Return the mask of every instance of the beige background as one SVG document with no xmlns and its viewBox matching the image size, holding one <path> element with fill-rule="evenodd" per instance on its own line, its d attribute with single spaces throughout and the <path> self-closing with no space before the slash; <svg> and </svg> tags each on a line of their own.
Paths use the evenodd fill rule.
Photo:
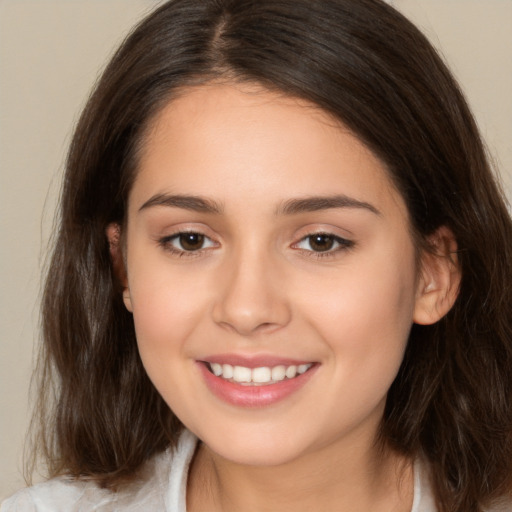
<svg viewBox="0 0 512 512">
<path fill-rule="evenodd" d="M 32 354 L 37 338 L 39 279 L 51 226 L 65 153 L 73 125 L 91 87 L 107 58 L 134 22 L 159 2 L 155 0 L 0 0 L 0 331 L 0 499 L 22 486 L 21 468 L 22 446 L 28 418 L 28 389 L 33 361 Z M 496 160 L 512 198 L 512 0 L 393 0 L 392 3 L 420 25 L 443 54 L 459 79 L 470 101 L 493 156 Z"/>
</svg>

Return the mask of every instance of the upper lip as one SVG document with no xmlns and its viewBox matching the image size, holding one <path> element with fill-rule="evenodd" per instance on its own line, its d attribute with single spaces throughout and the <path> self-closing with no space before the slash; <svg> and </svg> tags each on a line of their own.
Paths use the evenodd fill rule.
<svg viewBox="0 0 512 512">
<path fill-rule="evenodd" d="M 313 363 L 313 360 L 302 359 L 298 359 L 267 354 L 246 355 L 236 354 L 216 354 L 199 359 L 199 361 L 210 363 L 227 364 L 234 366 L 240 366 L 249 368 L 268 367 L 273 367 L 281 365 L 288 366 Z"/>
</svg>

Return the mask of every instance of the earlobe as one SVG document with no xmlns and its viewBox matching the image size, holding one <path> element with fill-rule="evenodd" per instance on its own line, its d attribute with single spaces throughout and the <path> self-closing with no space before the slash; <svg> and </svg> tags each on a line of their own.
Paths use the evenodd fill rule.
<svg viewBox="0 0 512 512">
<path fill-rule="evenodd" d="M 125 287 L 123 291 L 123 301 L 127 310 L 133 313 L 132 303 L 131 301 L 131 297 L 130 293 L 129 288 Z"/>
<path fill-rule="evenodd" d="M 427 325 L 435 323 L 447 314 L 455 302 L 458 295 L 461 275 L 457 255 L 457 244 L 454 236 L 449 228 L 442 226 L 431 236 L 429 241 L 433 251 L 424 252 L 421 262 L 421 273 L 418 284 L 413 321 L 418 324 Z"/>
<path fill-rule="evenodd" d="M 110 257 L 111 258 L 113 270 L 116 277 L 123 290 L 123 301 L 128 311 L 132 312 L 131 298 L 128 286 L 127 274 L 122 252 L 121 235 L 121 226 L 117 223 L 110 223 L 106 229 L 106 235 L 108 240 Z"/>
</svg>

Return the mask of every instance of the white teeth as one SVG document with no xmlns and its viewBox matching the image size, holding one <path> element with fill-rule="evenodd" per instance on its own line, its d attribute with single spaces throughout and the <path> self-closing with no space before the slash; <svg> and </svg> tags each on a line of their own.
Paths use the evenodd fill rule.
<svg viewBox="0 0 512 512">
<path fill-rule="evenodd" d="M 222 376 L 227 379 L 233 378 L 234 371 L 232 366 L 227 364 L 223 364 L 225 365 L 222 365 Z"/>
<path fill-rule="evenodd" d="M 233 366 L 228 364 L 210 363 L 210 367 L 213 374 L 219 377 L 239 383 L 246 384 L 268 384 L 278 382 L 286 379 L 291 379 L 304 373 L 311 368 L 312 363 L 297 365 L 292 365 L 288 366 L 280 365 L 273 367 L 259 367 L 253 369 L 241 366 Z"/>
<path fill-rule="evenodd" d="M 287 367 L 285 374 L 287 378 L 291 378 L 290 379 L 295 377 L 297 372 L 297 367 L 294 365 Z"/>
<path fill-rule="evenodd" d="M 297 367 L 297 372 L 298 374 L 302 374 L 306 372 L 311 366 L 311 364 L 302 364 Z"/>
<path fill-rule="evenodd" d="M 271 373 L 271 369 L 267 367 L 262 367 L 260 368 L 256 368 L 252 370 L 252 382 L 259 383 L 265 383 L 270 381 L 272 377 Z"/>
<path fill-rule="evenodd" d="M 233 379 L 235 382 L 244 383 L 249 383 L 251 382 L 252 372 L 250 368 L 248 368 L 240 366 L 235 366 L 233 369 Z"/>
<path fill-rule="evenodd" d="M 284 379 L 286 375 L 286 367 L 281 365 L 273 368 L 272 367 L 271 374 L 271 380 L 276 382 L 279 381 L 284 380 Z"/>
<path fill-rule="evenodd" d="M 212 372 L 213 372 L 215 376 L 219 376 L 223 374 L 223 370 L 221 365 L 217 363 L 212 363 L 211 366 Z"/>
</svg>

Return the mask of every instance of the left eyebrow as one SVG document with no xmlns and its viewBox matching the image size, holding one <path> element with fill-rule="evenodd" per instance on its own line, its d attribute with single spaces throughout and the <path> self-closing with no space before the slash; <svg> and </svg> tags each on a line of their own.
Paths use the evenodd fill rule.
<svg viewBox="0 0 512 512">
<path fill-rule="evenodd" d="M 312 212 L 329 209 L 344 208 L 354 208 L 367 210 L 376 215 L 381 215 L 381 213 L 376 207 L 369 203 L 355 199 L 345 195 L 335 195 L 333 196 L 315 196 L 303 198 L 291 199 L 284 202 L 277 210 L 276 215 L 290 215 L 308 212 Z"/>
<path fill-rule="evenodd" d="M 197 196 L 189 195 L 178 195 L 158 194 L 153 196 L 142 205 L 139 209 L 139 211 L 152 207 L 159 206 L 172 207 L 204 213 L 218 214 L 222 213 L 222 206 L 212 200 Z"/>
</svg>

